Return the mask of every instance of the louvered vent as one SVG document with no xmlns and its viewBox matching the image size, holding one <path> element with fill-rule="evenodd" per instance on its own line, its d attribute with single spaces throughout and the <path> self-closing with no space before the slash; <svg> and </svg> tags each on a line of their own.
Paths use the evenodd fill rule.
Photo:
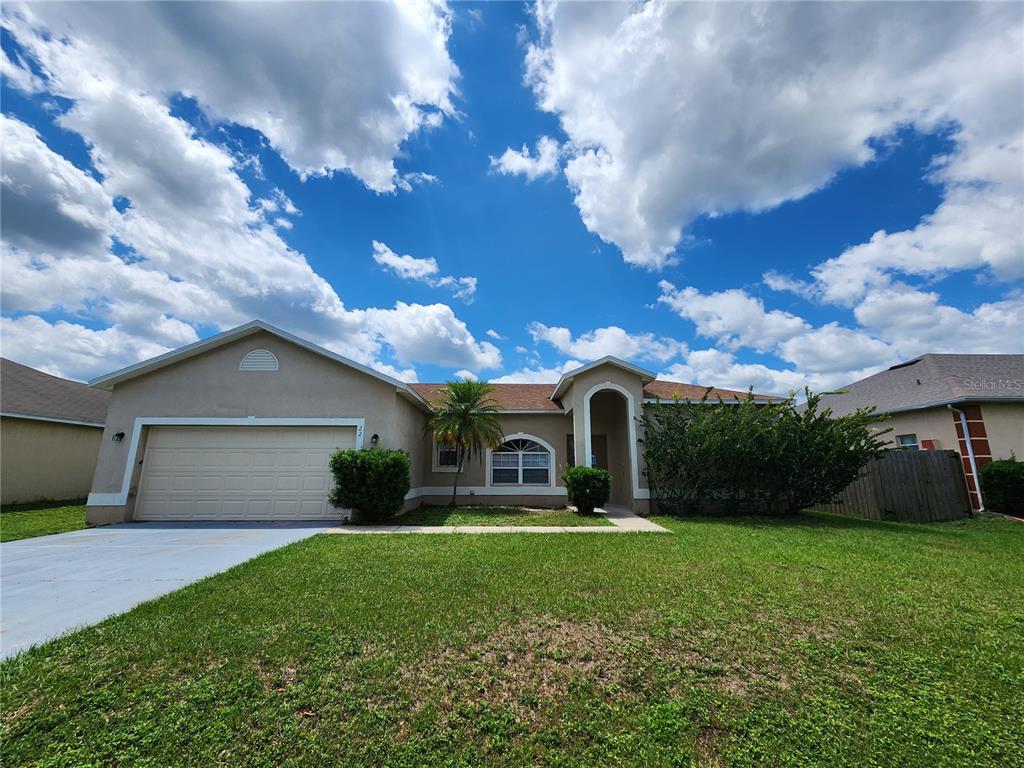
<svg viewBox="0 0 1024 768">
<path fill-rule="evenodd" d="M 278 358 L 270 351 L 265 349 L 257 349 L 251 351 L 244 356 L 239 366 L 239 371 L 277 371 L 279 368 Z"/>
</svg>

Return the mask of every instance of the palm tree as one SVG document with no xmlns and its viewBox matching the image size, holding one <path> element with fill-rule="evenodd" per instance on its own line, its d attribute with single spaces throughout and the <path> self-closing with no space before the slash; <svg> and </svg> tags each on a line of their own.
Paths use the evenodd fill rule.
<svg viewBox="0 0 1024 768">
<path fill-rule="evenodd" d="M 450 506 L 455 507 L 458 480 L 466 460 L 482 454 L 488 448 L 495 448 L 501 445 L 504 439 L 504 434 L 498 420 L 498 404 L 491 396 L 494 388 L 486 382 L 469 379 L 448 382 L 440 392 L 427 428 L 436 441 L 450 443 L 456 450 L 457 463 Z"/>
</svg>

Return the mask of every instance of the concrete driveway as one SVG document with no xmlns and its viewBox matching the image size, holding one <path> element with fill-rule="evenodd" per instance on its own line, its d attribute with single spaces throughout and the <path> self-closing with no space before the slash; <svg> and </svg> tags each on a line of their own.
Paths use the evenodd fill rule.
<svg viewBox="0 0 1024 768">
<path fill-rule="evenodd" d="M 330 527 L 324 523 L 153 523 L 121 524 L 0 544 L 0 657 L 12 656 L 31 646 L 101 620 L 274 549 L 306 538 Z"/>
</svg>

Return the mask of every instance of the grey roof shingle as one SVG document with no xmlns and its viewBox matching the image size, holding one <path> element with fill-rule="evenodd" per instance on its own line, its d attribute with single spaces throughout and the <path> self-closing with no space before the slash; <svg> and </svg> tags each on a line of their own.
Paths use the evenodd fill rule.
<svg viewBox="0 0 1024 768">
<path fill-rule="evenodd" d="M 104 425 L 111 393 L 94 389 L 85 384 L 53 376 L 5 358 L 0 358 L 0 409 L 3 413 Z"/>
<path fill-rule="evenodd" d="M 1024 400 L 1024 355 L 1003 354 L 926 354 L 844 387 L 845 394 L 827 395 L 822 398 L 822 406 L 831 408 L 836 415 L 845 415 L 861 407 L 874 406 L 883 413 L 972 400 Z"/>
</svg>

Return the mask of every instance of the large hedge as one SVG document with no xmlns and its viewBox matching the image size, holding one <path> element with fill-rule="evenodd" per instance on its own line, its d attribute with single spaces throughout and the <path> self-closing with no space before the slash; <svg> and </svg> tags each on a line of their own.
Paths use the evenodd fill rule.
<svg viewBox="0 0 1024 768">
<path fill-rule="evenodd" d="M 331 455 L 329 466 L 335 481 L 335 486 L 330 495 L 330 503 L 337 508 L 353 509 L 353 522 L 376 522 L 392 516 L 401 510 L 410 487 L 410 458 L 404 451 L 372 449 L 340 450 Z"/>
<path fill-rule="evenodd" d="M 1012 458 L 993 461 L 980 468 L 981 486 L 985 507 L 990 510 L 1002 513 L 1016 515 L 1024 514 L 1024 462 Z"/>
<path fill-rule="evenodd" d="M 738 402 L 724 403 L 705 396 L 699 402 L 675 401 L 647 405 L 643 418 L 645 463 L 652 495 L 661 511 L 677 514 L 708 513 L 767 513 L 794 512 L 811 505 L 829 501 L 858 476 L 865 464 L 885 447 L 873 425 L 883 417 L 866 408 L 844 417 L 834 417 L 829 409 L 819 410 L 820 396 L 807 392 L 806 406 L 798 407 L 793 399 L 772 403 L 756 402 L 751 394 Z"/>
<path fill-rule="evenodd" d="M 577 511 L 582 514 L 592 514 L 597 507 L 602 507 L 609 501 L 611 489 L 611 474 L 606 470 L 600 468 L 577 466 L 566 469 L 561 478 L 566 487 L 569 502 L 577 507 Z"/>
</svg>

